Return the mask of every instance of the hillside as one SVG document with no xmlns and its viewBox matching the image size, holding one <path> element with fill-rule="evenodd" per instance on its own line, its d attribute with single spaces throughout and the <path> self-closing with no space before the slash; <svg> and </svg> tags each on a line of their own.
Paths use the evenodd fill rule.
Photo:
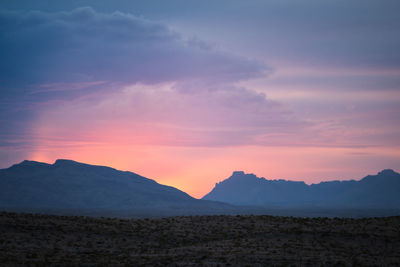
<svg viewBox="0 0 400 267">
<path fill-rule="evenodd" d="M 59 214 L 111 215 L 174 215 L 187 215 L 201 213 L 218 213 L 222 209 L 229 209 L 230 205 L 208 201 L 198 200 L 173 187 L 162 185 L 152 180 L 131 172 L 121 171 L 108 167 L 85 164 L 69 160 L 58 160 L 53 164 L 49 164 L 31 161 L 24 161 L 9 168 L 0 170 L 0 208 L 4 210 L 19 211 L 36 211 Z"/>
</svg>

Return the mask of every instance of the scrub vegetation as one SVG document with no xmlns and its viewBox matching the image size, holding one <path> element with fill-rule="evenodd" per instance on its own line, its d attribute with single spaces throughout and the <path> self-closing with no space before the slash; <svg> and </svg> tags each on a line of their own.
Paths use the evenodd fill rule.
<svg viewBox="0 0 400 267">
<path fill-rule="evenodd" d="M 124 265 L 137 266 L 143 265 L 150 266 L 263 266 L 267 265 L 280 266 L 352 266 L 356 265 L 377 266 L 399 265 L 400 261 L 400 216 L 373 218 L 352 219 L 348 218 L 309 218 L 266 216 L 194 216 L 172 217 L 157 219 L 134 219 L 102 218 L 12 213 L 2 212 L 0 216 L 0 265 L 22 265 L 41 266 L 45 265 L 66 266 L 82 265 L 87 266 L 97 265 L 120 266 Z"/>
</svg>

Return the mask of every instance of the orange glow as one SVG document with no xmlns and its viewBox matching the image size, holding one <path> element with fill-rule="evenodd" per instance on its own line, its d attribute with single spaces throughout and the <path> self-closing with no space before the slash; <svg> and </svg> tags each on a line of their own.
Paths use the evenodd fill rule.
<svg viewBox="0 0 400 267">
<path fill-rule="evenodd" d="M 82 101 L 76 103 L 72 101 L 51 109 L 44 110 L 37 119 L 32 131 L 33 146 L 25 150 L 27 159 L 51 163 L 59 158 L 70 159 L 90 164 L 103 165 L 122 170 L 127 170 L 155 180 L 160 183 L 176 187 L 199 199 L 210 191 L 216 183 L 229 177 L 233 171 L 240 170 L 270 179 L 279 179 L 302 180 L 308 183 L 337 179 L 358 179 L 386 168 L 393 168 L 400 165 L 400 150 L 398 146 L 385 144 L 386 138 L 380 138 L 372 141 L 367 138 L 380 132 L 374 128 L 370 133 L 366 127 L 349 127 L 330 121 L 324 121 L 308 126 L 297 126 L 281 132 L 267 126 L 259 131 L 258 127 L 245 124 L 235 124 L 238 118 L 231 115 L 231 110 L 236 110 L 236 106 L 227 111 L 215 105 L 215 113 L 211 112 L 206 98 L 202 100 L 202 109 L 196 110 L 196 96 L 183 95 L 191 98 L 190 105 L 184 105 L 179 99 L 183 96 L 170 97 L 168 102 L 162 98 L 168 95 L 169 86 L 154 94 L 155 99 L 148 108 L 141 110 L 153 94 L 151 86 L 144 88 L 147 95 L 136 95 L 136 87 L 128 88 L 125 92 L 107 96 L 95 103 Z M 219 125 L 226 119 L 230 119 L 233 124 Z M 260 111 L 256 109 L 248 114 L 256 114 Z M 271 122 L 279 126 L 279 120 Z M 223 120 L 214 120 L 217 115 Z M 234 115 L 241 116 L 239 111 Z M 347 118 L 353 118 L 346 114 Z"/>
<path fill-rule="evenodd" d="M 193 196 L 199 198 L 203 196 L 212 189 L 215 183 L 229 177 L 233 171 L 240 170 L 270 179 L 280 179 L 303 180 L 309 183 L 315 183 L 323 180 L 344 179 L 359 179 L 369 174 L 373 174 L 382 169 L 394 166 L 399 166 L 399 161 L 395 162 L 390 166 L 383 164 L 390 158 L 400 158 L 400 150 L 376 149 L 321 148 L 303 147 L 267 147 L 251 146 L 204 148 L 196 147 L 142 146 L 106 145 L 85 145 L 79 144 L 58 149 L 46 143 L 36 147 L 31 159 L 51 163 L 58 158 L 65 158 L 92 164 L 109 166 L 122 170 L 128 170 L 149 178 L 155 179 L 159 183 L 173 186 L 184 191 Z M 371 160 L 375 158 L 384 160 Z"/>
</svg>

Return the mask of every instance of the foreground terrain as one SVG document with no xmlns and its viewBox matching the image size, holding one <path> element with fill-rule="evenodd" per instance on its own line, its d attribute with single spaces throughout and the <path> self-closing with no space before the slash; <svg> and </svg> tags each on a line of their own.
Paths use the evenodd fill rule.
<svg viewBox="0 0 400 267">
<path fill-rule="evenodd" d="M 214 266 L 245 265 L 249 266 L 274 265 L 280 266 L 347 265 L 375 265 L 383 266 L 400 264 L 400 217 L 370 218 L 361 219 L 276 217 L 272 216 L 194 216 L 133 220 L 68 216 L 37 215 L 2 212 L 0 216 L 0 265 L 83 265 L 152 265 L 207 265 Z"/>
</svg>

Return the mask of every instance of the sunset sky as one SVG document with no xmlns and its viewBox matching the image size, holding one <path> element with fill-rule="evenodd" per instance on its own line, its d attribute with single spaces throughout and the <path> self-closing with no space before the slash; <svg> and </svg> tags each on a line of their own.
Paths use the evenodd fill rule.
<svg viewBox="0 0 400 267">
<path fill-rule="evenodd" d="M 59 158 L 129 170 L 162 183 L 176 187 L 195 197 L 201 197 L 210 191 L 214 184 L 230 176 L 233 171 L 240 170 L 270 179 L 304 180 L 308 183 L 337 179 L 358 179 L 386 168 L 400 169 L 400 0 L 338 0 L 334 1 L 306 0 L 239 1 L 235 0 L 167 1 L 90 0 L 70 1 L 39 0 L 35 1 L 1 0 L 0 6 L 0 168 L 5 168 L 26 159 L 52 163 Z"/>
</svg>

